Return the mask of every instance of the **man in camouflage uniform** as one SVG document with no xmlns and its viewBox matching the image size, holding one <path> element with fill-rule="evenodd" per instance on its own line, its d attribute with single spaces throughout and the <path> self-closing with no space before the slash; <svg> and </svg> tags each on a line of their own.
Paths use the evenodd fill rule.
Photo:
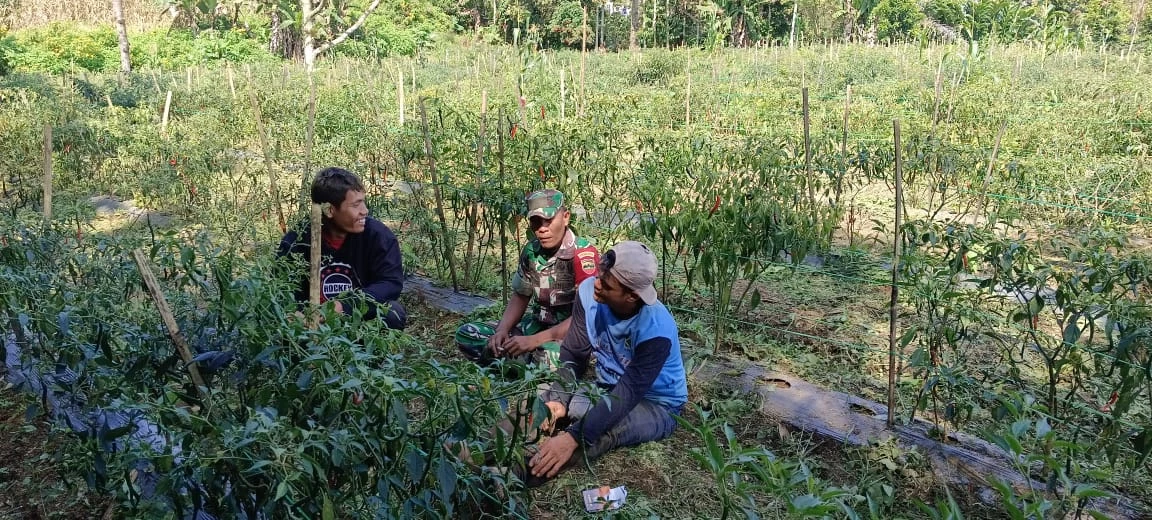
<svg viewBox="0 0 1152 520">
<path fill-rule="evenodd" d="M 513 293 L 499 323 L 470 322 L 461 326 L 456 333 L 457 346 L 466 357 L 483 365 L 498 357 L 508 357 L 539 362 L 545 361 L 555 368 L 560 350 L 560 342 L 567 333 L 577 286 L 584 280 L 595 276 L 599 257 L 597 250 L 587 240 L 577 237 L 569 226 L 571 214 L 565 205 L 564 195 L 557 190 L 545 189 L 528 194 L 526 200 L 529 228 L 535 237 L 524 248 L 520 256 L 517 270 L 511 281 Z"/>
</svg>

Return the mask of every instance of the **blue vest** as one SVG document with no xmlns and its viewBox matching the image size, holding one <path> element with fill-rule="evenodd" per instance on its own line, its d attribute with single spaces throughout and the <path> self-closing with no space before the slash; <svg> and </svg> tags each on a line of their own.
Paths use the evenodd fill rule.
<svg viewBox="0 0 1152 520">
<path fill-rule="evenodd" d="M 671 339 L 671 348 L 661 372 L 643 398 L 671 408 L 680 408 L 687 400 L 686 376 L 681 354 L 677 326 L 672 316 L 665 306 L 658 301 L 650 305 L 643 305 L 637 315 L 625 320 L 618 319 L 607 305 L 596 302 L 593 294 L 595 278 L 589 278 L 579 285 L 580 300 L 585 310 L 586 327 L 597 362 L 596 367 L 597 379 L 600 384 L 615 386 L 633 358 L 636 346 L 650 339 L 661 337 Z"/>
</svg>

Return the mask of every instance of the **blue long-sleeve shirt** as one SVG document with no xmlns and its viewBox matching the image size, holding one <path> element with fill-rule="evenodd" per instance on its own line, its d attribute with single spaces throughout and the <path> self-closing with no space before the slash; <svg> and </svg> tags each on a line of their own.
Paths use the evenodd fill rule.
<svg viewBox="0 0 1152 520">
<path fill-rule="evenodd" d="M 566 430 L 586 445 L 591 445 L 621 420 L 644 398 L 671 408 L 678 408 L 687 400 L 686 378 L 679 349 L 678 332 L 670 315 L 662 304 L 645 305 L 639 314 L 625 320 L 617 319 L 606 306 L 590 300 L 594 279 L 582 283 L 573 308 L 572 321 L 562 347 L 560 376 L 563 382 L 546 396 L 545 400 L 555 400 L 570 406 L 574 381 L 584 375 L 593 355 L 597 358 L 597 384 L 609 390 L 609 394 Z"/>
</svg>

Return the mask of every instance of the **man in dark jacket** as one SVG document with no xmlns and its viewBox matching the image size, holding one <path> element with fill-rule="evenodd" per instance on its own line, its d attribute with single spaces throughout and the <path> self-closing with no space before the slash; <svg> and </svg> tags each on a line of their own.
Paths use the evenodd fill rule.
<svg viewBox="0 0 1152 520">
<path fill-rule="evenodd" d="M 339 168 L 328 168 L 317 173 L 311 188 L 311 201 L 322 205 L 321 303 L 331 302 L 337 312 L 349 315 L 362 303 L 366 306 L 365 319 L 382 318 L 390 329 L 403 329 L 406 325 L 407 316 L 404 307 L 396 301 L 402 290 L 404 277 L 400 247 L 394 233 L 381 222 L 368 216 L 364 186 L 356 175 Z M 306 228 L 301 232 L 289 231 L 279 245 L 278 257 L 299 255 L 306 261 L 310 256 L 311 232 Z M 302 276 L 295 294 L 297 301 L 306 302 L 308 298 L 308 276 Z"/>
</svg>

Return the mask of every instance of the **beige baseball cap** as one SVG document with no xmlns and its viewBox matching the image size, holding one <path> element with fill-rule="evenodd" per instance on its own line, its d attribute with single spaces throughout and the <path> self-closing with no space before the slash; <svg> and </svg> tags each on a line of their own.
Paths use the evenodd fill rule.
<svg viewBox="0 0 1152 520">
<path fill-rule="evenodd" d="M 657 300 L 657 293 L 654 287 L 653 283 L 657 275 L 657 262 L 655 254 L 644 244 L 636 241 L 624 241 L 613 246 L 604 256 L 601 261 L 601 266 L 609 271 L 621 284 L 635 292 L 645 304 L 654 304 Z"/>
</svg>

